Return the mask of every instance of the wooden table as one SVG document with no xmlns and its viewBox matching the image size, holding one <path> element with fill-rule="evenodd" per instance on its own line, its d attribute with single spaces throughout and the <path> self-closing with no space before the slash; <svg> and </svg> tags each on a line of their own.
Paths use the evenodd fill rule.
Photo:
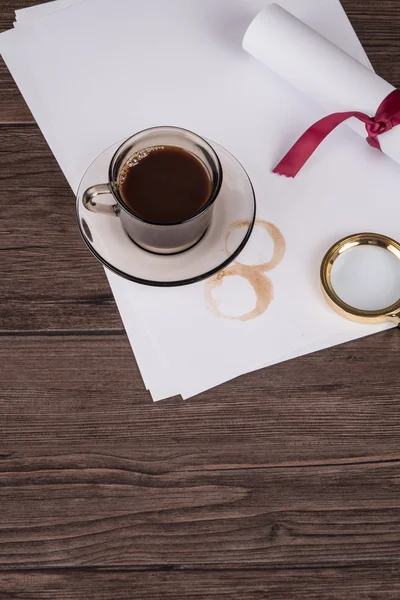
<svg viewBox="0 0 400 600">
<path fill-rule="evenodd" d="M 0 191 L 1 213 L 0 248 L 0 356 L 1 360 L 0 477 L 0 599 L 99 600 L 145 599 L 348 600 L 400 599 L 400 335 L 395 330 L 250 374 L 190 401 L 174 400 L 154 405 L 145 391 L 103 271 L 83 245 L 75 225 L 74 198 L 40 132 L 2 62 L 0 66 Z M 345 0 L 345 7 L 378 72 L 400 87 L 400 0 Z M 24 0 L 0 0 L 0 29 L 11 28 L 14 9 L 31 3 Z"/>
</svg>

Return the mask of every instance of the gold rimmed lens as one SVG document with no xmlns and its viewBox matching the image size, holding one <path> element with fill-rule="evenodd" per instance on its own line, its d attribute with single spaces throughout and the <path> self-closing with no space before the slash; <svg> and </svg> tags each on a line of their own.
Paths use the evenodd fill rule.
<svg viewBox="0 0 400 600">
<path fill-rule="evenodd" d="M 364 323 L 377 323 L 391 320 L 400 326 L 400 245 L 392 239 L 382 235 L 370 233 L 361 233 L 344 238 L 330 248 L 322 261 L 320 274 L 323 293 L 330 306 L 340 315 L 354 321 Z"/>
</svg>

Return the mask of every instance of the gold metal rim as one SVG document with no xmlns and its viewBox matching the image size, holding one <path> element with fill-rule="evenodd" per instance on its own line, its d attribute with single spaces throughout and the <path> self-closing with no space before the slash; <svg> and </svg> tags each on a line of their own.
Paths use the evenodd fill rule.
<svg viewBox="0 0 400 600">
<path fill-rule="evenodd" d="M 323 293 L 329 305 L 340 315 L 357 322 L 364 323 L 377 323 L 389 320 L 399 323 L 400 303 L 400 299 L 392 305 L 379 310 L 370 311 L 358 309 L 347 304 L 337 295 L 332 285 L 331 278 L 332 267 L 337 258 L 343 253 L 355 247 L 362 245 L 371 245 L 381 247 L 391 252 L 400 260 L 400 244 L 388 237 L 383 235 L 371 233 L 361 233 L 346 237 L 336 243 L 329 249 L 324 258 L 321 265 L 320 277 Z"/>
</svg>

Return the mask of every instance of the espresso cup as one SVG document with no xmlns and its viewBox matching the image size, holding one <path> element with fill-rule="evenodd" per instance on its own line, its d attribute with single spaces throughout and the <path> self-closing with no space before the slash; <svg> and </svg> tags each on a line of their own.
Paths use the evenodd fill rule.
<svg viewBox="0 0 400 600">
<path fill-rule="evenodd" d="M 192 247 L 203 237 L 211 222 L 214 204 L 218 197 L 221 188 L 223 176 L 221 163 L 216 153 L 209 143 L 199 136 L 187 130 L 175 127 L 156 127 L 139 132 L 123 142 L 114 155 L 109 166 L 107 183 L 92 186 L 84 193 L 82 201 L 87 210 L 121 220 L 122 225 L 131 240 L 144 249 L 157 254 L 172 254 L 182 252 Z M 153 222 L 136 213 L 124 200 L 121 193 L 121 187 L 127 166 L 135 162 L 136 157 L 146 156 L 149 151 L 159 147 L 175 147 L 189 153 L 201 163 L 209 177 L 210 187 L 210 196 L 195 213 L 184 220 L 176 222 Z M 98 202 L 99 195 L 111 195 L 113 204 Z"/>
</svg>

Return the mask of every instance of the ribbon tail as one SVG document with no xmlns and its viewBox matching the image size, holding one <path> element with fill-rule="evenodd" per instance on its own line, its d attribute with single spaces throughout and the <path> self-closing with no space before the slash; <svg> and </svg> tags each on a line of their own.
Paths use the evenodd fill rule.
<svg viewBox="0 0 400 600">
<path fill-rule="evenodd" d="M 291 178 L 294 178 L 319 146 L 334 129 L 351 117 L 355 117 L 366 123 L 371 121 L 370 116 L 357 112 L 344 112 L 342 113 L 335 113 L 325 117 L 311 126 L 298 140 L 274 169 L 273 173 Z"/>
<path fill-rule="evenodd" d="M 400 125 L 400 92 L 398 89 L 394 89 L 383 101 L 379 107 L 376 114 L 375 119 L 376 121 L 389 120 L 391 121 L 393 127 Z"/>
<path fill-rule="evenodd" d="M 370 136 L 368 136 L 367 139 L 368 144 L 373 148 L 377 149 L 381 151 L 381 146 L 379 141 L 378 138 Z"/>
</svg>

